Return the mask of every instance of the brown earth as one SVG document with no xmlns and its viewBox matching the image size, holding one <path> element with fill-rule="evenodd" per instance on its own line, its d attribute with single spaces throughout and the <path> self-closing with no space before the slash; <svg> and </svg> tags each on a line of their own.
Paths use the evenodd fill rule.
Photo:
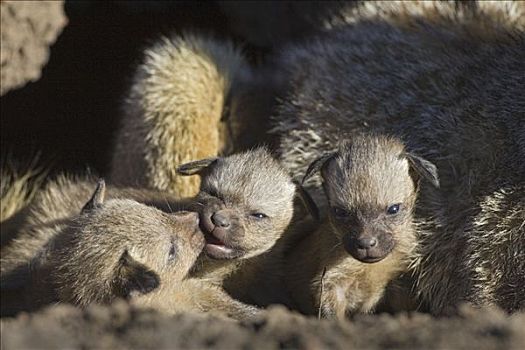
<svg viewBox="0 0 525 350">
<path fill-rule="evenodd" d="M 403 349 L 525 349 L 525 312 L 508 317 L 498 310 L 476 310 L 465 307 L 458 317 L 436 319 L 424 314 L 412 314 L 361 316 L 351 321 L 341 322 L 308 318 L 287 311 L 280 307 L 273 307 L 256 319 L 240 323 L 226 321 L 205 315 L 183 314 L 170 317 L 150 310 L 131 309 L 125 302 L 119 302 L 109 307 L 93 306 L 83 311 L 67 305 L 51 307 L 33 315 L 21 314 L 15 319 L 1 319 L 2 336 L 1 341 L 2 349 L 99 349 L 103 348 L 120 349 L 165 349 L 169 348 L 202 349 L 208 348 L 221 349 L 382 349 L 390 348 Z"/>
</svg>

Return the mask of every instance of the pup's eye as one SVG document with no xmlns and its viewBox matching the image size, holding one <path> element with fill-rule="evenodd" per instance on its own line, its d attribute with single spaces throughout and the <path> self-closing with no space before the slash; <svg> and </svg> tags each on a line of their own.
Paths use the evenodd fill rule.
<svg viewBox="0 0 525 350">
<path fill-rule="evenodd" d="M 176 259 L 177 255 L 177 247 L 175 242 L 172 242 L 169 252 L 168 257 L 168 261 L 172 261 Z"/>
<path fill-rule="evenodd" d="M 332 210 L 335 216 L 335 217 L 340 218 L 345 218 L 349 216 L 349 212 L 348 211 L 338 207 L 333 207 Z"/>
<path fill-rule="evenodd" d="M 252 213 L 251 216 L 257 219 L 263 219 L 269 217 L 266 214 L 257 212 L 258 213 Z"/>
<path fill-rule="evenodd" d="M 399 204 L 396 204 L 392 205 L 387 208 L 387 214 L 389 215 L 393 215 L 398 213 L 400 209 L 401 204 L 397 203 Z"/>
</svg>

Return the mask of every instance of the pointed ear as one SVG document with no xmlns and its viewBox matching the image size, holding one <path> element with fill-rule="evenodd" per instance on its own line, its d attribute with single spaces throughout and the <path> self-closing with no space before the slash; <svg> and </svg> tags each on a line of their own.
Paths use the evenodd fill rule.
<svg viewBox="0 0 525 350">
<path fill-rule="evenodd" d="M 104 201 L 106 189 L 105 179 L 100 178 L 97 183 L 97 186 L 91 198 L 84 206 L 81 211 L 81 212 L 85 212 L 101 207 Z"/>
<path fill-rule="evenodd" d="M 419 156 L 404 151 L 403 156 L 407 158 L 412 168 L 418 176 L 423 178 L 430 182 L 434 187 L 439 188 L 440 186 L 439 175 L 438 177 L 437 167 L 432 163 Z"/>
<path fill-rule="evenodd" d="M 219 158 L 215 157 L 213 158 L 209 158 L 191 162 L 180 165 L 176 170 L 178 174 L 186 176 L 191 175 L 198 174 L 211 165 L 216 162 Z"/>
<path fill-rule="evenodd" d="M 327 164 L 329 160 L 333 159 L 337 154 L 336 152 L 332 153 L 329 153 L 322 156 L 312 162 L 309 166 L 303 178 L 301 183 L 303 184 L 312 176 L 319 171 Z"/>
<path fill-rule="evenodd" d="M 317 221 L 320 219 L 319 210 L 317 206 L 310 195 L 302 185 L 295 181 L 294 182 L 296 186 L 297 192 L 297 193 L 302 203 L 311 216 Z"/>
<path fill-rule="evenodd" d="M 157 288 L 160 284 L 160 278 L 156 273 L 137 261 L 131 257 L 127 251 L 125 251 L 120 259 L 118 271 L 115 280 L 118 296 L 128 298 L 141 294 L 146 294 Z"/>
</svg>

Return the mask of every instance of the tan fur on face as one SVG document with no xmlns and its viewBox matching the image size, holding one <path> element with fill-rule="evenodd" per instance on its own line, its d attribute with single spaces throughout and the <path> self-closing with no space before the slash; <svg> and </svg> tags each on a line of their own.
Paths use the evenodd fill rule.
<svg viewBox="0 0 525 350">
<path fill-rule="evenodd" d="M 208 38 L 188 34 L 160 39 L 157 44 L 146 50 L 144 60 L 136 72 L 133 84 L 123 106 L 124 114 L 116 142 L 112 165 L 112 179 L 120 184 L 133 185 L 137 184 L 161 190 L 168 190 L 183 198 L 196 195 L 199 185 L 199 177 L 183 178 L 176 173 L 176 166 L 189 161 L 219 155 L 229 140 L 221 139 L 225 134 L 225 127 L 221 121 L 225 100 L 235 80 L 247 73 L 244 60 L 237 49 L 231 43 L 218 41 Z"/>
<path fill-rule="evenodd" d="M 406 202 L 413 194 L 415 190 L 414 181 L 408 176 L 409 168 L 409 161 L 403 156 L 404 146 L 399 140 L 385 137 L 362 137 L 356 136 L 341 146 L 340 155 L 328 164 L 324 177 L 325 187 L 331 206 L 347 207 L 349 203 L 356 207 L 367 205 L 383 209 L 392 204 Z"/>
<path fill-rule="evenodd" d="M 242 228 L 242 236 L 232 237 L 233 241 L 241 247 L 245 253 L 242 259 L 248 259 L 269 250 L 281 236 L 290 222 L 293 214 L 293 203 L 295 192 L 295 186 L 288 175 L 277 161 L 271 157 L 268 151 L 262 147 L 248 152 L 232 155 L 218 161 L 204 178 L 201 188 L 203 192 L 216 194 L 227 209 L 232 209 L 239 219 L 239 224 Z M 252 217 L 252 213 L 263 213 L 268 217 L 258 221 Z"/>
<path fill-rule="evenodd" d="M 205 170 L 202 181 L 201 192 L 197 197 L 199 208 L 209 215 L 206 209 L 210 203 L 218 203 L 236 216 L 236 229 L 229 233 L 228 242 L 240 250 L 243 254 L 234 258 L 218 260 L 203 254 L 196 264 L 191 274 L 194 278 L 203 280 L 222 288 L 229 294 L 246 303 L 264 306 L 270 301 L 281 302 L 281 293 L 275 290 L 273 282 L 278 280 L 283 271 L 274 269 L 280 266 L 282 248 L 278 242 L 285 238 L 294 212 L 295 185 L 279 163 L 263 147 L 250 151 L 222 158 Z M 252 213 L 263 213 L 268 216 L 259 220 L 253 217 Z M 201 223 L 206 219 L 201 215 Z"/>
<path fill-rule="evenodd" d="M 383 260 L 373 263 L 363 263 L 353 258 L 344 248 L 343 237 L 356 228 L 340 221 L 331 214 L 328 221 L 308 237 L 290 250 L 285 263 L 287 270 L 286 284 L 299 309 L 308 314 L 315 314 L 319 311 L 325 317 L 337 317 L 343 319 L 349 314 L 360 312 L 371 312 L 382 297 L 387 284 L 408 266 L 411 254 L 415 247 L 416 237 L 411 215 L 416 193 L 414 179 L 410 176 L 408 162 L 404 155 L 404 146 L 397 139 L 380 136 L 358 136 L 341 145 L 335 157 L 329 160 L 322 173 L 324 186 L 330 205 L 369 216 L 375 214 L 378 207 L 381 213 L 392 203 L 402 203 L 403 207 L 397 215 L 396 221 L 387 225 L 395 241 L 394 249 Z"/>
<path fill-rule="evenodd" d="M 412 214 L 416 196 L 416 187 L 413 179 L 410 175 L 409 161 L 405 155 L 404 145 L 397 139 L 383 136 L 356 136 L 350 141 L 346 141 L 341 145 L 337 156 L 327 165 L 327 169 L 323 173 L 324 188 L 331 208 L 337 207 L 347 211 L 355 217 L 353 224 L 359 225 L 372 226 L 392 232 L 397 243 L 413 245 L 415 237 Z M 339 222 L 331 212 L 329 218 L 334 234 L 340 239 L 351 231 L 358 227 L 348 227 L 348 224 Z M 400 212 L 394 218 L 389 220 L 384 214 L 387 208 L 393 204 L 401 204 Z"/>
<path fill-rule="evenodd" d="M 280 85 L 262 74 L 254 78 L 239 51 L 227 42 L 191 35 L 184 35 L 160 40 L 158 44 L 147 50 L 144 62 L 139 68 L 134 78 L 134 83 L 126 99 L 125 114 L 116 144 L 112 167 L 112 180 L 126 184 L 144 186 L 168 191 L 179 197 L 187 197 L 195 194 L 200 180 L 198 176 L 182 177 L 175 173 L 176 167 L 188 161 L 230 153 L 232 148 L 246 149 L 265 137 L 270 106 L 273 102 L 273 84 Z M 268 251 L 284 232 L 291 219 L 295 186 L 283 170 L 265 151 L 256 150 L 242 155 L 235 155 L 224 163 L 220 160 L 217 167 L 209 177 L 204 176 L 203 181 L 208 181 L 207 189 L 226 197 L 228 210 L 235 212 L 243 232 L 231 236 L 231 241 L 242 250 L 242 260 L 248 260 Z M 204 258 L 199 261 L 196 271 L 198 275 L 220 283 L 234 271 L 239 271 L 238 261 L 215 261 Z M 264 211 L 270 218 L 257 222 L 248 217 L 248 211 Z M 220 135 L 228 135 L 224 130 L 224 124 L 230 126 L 230 139 L 221 139 Z M 225 123 L 220 122 L 222 114 L 227 114 L 228 119 Z M 225 113 L 225 105 L 230 106 Z"/>
<path fill-rule="evenodd" d="M 58 292 L 60 299 L 82 305 L 94 302 L 107 302 L 118 296 L 112 288 L 119 260 L 125 250 L 131 258 L 160 273 L 164 271 L 160 260 L 169 253 L 158 255 L 156 251 L 169 250 L 173 241 L 181 250 L 174 276 L 181 279 L 193 264 L 201 249 L 194 244 L 194 231 L 198 230 L 196 214 L 192 226 L 184 227 L 165 212 L 129 199 L 134 198 L 155 204 L 157 195 L 167 201 L 167 197 L 152 192 L 109 188 L 107 206 L 84 213 L 82 208 L 95 188 L 92 181 L 74 180 L 61 177 L 56 181 L 51 183 L 37 195 L 27 209 L 19 213 L 13 239 L 2 246 L 2 281 L 14 280 L 3 285 L 7 288 L 17 288 L 27 285 L 31 294 L 31 283 L 42 288 L 35 295 L 35 305 L 41 299 L 44 304 Z"/>
<path fill-rule="evenodd" d="M 57 247 L 50 260 L 52 278 L 57 286 L 60 299 L 81 305 L 86 305 L 93 302 L 104 303 L 110 302 L 115 296 L 113 281 L 117 276 L 120 260 L 125 252 L 136 262 L 142 264 L 159 276 L 162 284 L 180 283 L 192 266 L 200 252 L 204 239 L 193 235 L 202 235 L 198 230 L 197 221 L 194 220 L 193 226 L 184 226 L 169 215 L 155 209 L 130 200 L 110 200 L 100 209 L 95 209 L 92 213 L 82 214 L 73 221 L 56 243 Z M 175 246 L 176 255 L 172 262 L 168 257 L 172 244 Z"/>
<path fill-rule="evenodd" d="M 414 216 L 419 243 L 410 266 L 411 288 L 416 291 L 415 304 L 438 315 L 446 314 L 465 300 L 481 305 L 495 302 L 511 311 L 525 299 L 523 288 L 509 288 L 522 280 L 513 267 L 523 265 L 524 254 L 514 240 L 514 232 L 521 232 L 521 223 L 515 220 L 523 211 L 487 209 L 490 204 L 501 201 L 499 192 L 509 188 L 519 196 L 525 197 L 523 182 L 525 175 L 523 77 L 525 73 L 525 29 L 524 2 L 486 1 L 457 5 L 443 1 L 397 2 L 364 2 L 343 15 L 343 19 L 311 41 L 283 49 L 281 55 L 282 73 L 290 80 L 290 88 L 274 119 L 281 141 L 282 160 L 294 178 L 303 174 L 310 163 L 323 154 L 334 151 L 340 142 L 363 132 L 373 132 L 400 137 L 408 148 L 435 164 L 440 173 L 440 190 L 422 183 Z M 327 202 L 323 201 L 320 183 L 313 178 L 306 184 L 326 212 Z M 494 265 L 506 270 L 490 277 L 476 270 L 481 264 L 489 271 Z M 495 227 L 503 227 L 495 239 L 489 239 Z M 481 284 L 486 284 L 492 296 L 484 297 Z M 501 203 L 515 203 L 514 195 L 505 198 Z M 487 251 L 498 252 L 490 256 Z"/>
<path fill-rule="evenodd" d="M 131 301 L 142 306 L 153 307 L 170 314 L 189 310 L 215 313 L 240 319 L 254 315 L 259 310 L 234 300 L 219 288 L 198 279 L 191 279 L 187 275 L 201 251 L 204 241 L 198 226 L 197 213 L 171 212 L 178 209 L 179 203 L 164 194 L 146 190 L 107 188 L 108 200 L 99 206 L 81 210 L 94 189 L 94 182 L 70 179 L 62 177 L 47 186 L 20 215 L 16 229 L 16 237 L 2 248 L 1 255 L 2 294 L 11 297 L 5 304 L 10 312 L 33 309 L 57 301 L 71 302 L 77 305 L 84 306 L 94 302 L 108 303 L 119 297 L 131 297 Z M 137 279 L 139 290 L 132 294 L 123 294 L 126 282 L 145 275 L 152 276 L 153 285 L 141 285 L 143 279 Z M 172 246 L 176 254 L 170 256 Z M 3 297 L 1 310 L 5 310 Z M 152 206 L 166 210 L 162 211 Z"/>
</svg>

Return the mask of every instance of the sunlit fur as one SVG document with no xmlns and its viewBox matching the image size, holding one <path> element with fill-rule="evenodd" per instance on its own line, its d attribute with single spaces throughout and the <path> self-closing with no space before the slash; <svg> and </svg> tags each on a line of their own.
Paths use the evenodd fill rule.
<svg viewBox="0 0 525 350">
<path fill-rule="evenodd" d="M 181 177 L 176 172 L 176 167 L 185 162 L 217 155 L 225 150 L 225 144 L 232 141 L 227 137 L 226 123 L 221 120 L 224 106 L 232 88 L 243 77 L 250 74 L 240 51 L 229 42 L 225 42 L 208 37 L 191 34 L 163 37 L 145 51 L 143 60 L 137 69 L 133 79 L 133 83 L 124 101 L 121 125 L 116 138 L 113 155 L 111 175 L 113 181 L 127 185 L 139 185 L 169 191 L 181 197 L 193 196 L 199 191 L 199 177 Z"/>
<path fill-rule="evenodd" d="M 204 245 L 204 238 L 198 226 L 198 213 L 177 212 L 179 203 L 167 195 L 153 191 L 107 187 L 108 200 L 90 209 L 82 209 L 94 189 L 94 181 L 76 180 L 62 177 L 48 185 L 20 215 L 13 240 L 2 246 L 2 291 L 19 290 L 18 301 L 26 301 L 26 309 L 33 309 L 56 301 L 69 302 L 83 307 L 91 303 L 109 303 L 118 298 L 129 298 L 135 305 L 158 308 L 161 312 L 174 313 L 188 310 L 217 313 L 223 316 L 243 318 L 253 315 L 258 310 L 232 299 L 219 288 L 197 279 L 191 279 L 188 275 Z"/>
<path fill-rule="evenodd" d="M 466 254 L 466 265 L 472 281 L 468 299 L 476 304 L 485 305 L 497 305 L 509 311 L 516 311 L 525 308 L 525 299 L 521 290 L 525 283 L 525 261 L 523 257 L 525 250 L 525 184 L 514 186 L 506 186 L 489 195 L 481 201 L 481 210 L 475 217 L 472 223 Z"/>
<path fill-rule="evenodd" d="M 263 271 L 272 271 L 278 264 L 280 253 L 276 251 L 276 243 L 285 236 L 294 212 L 295 185 L 283 168 L 263 147 L 249 151 L 220 159 L 208 168 L 203 175 L 201 193 L 197 197 L 197 202 L 203 203 L 201 210 L 219 200 L 225 208 L 228 208 L 236 219 L 234 229 L 229 232 L 225 242 L 237 249 L 242 253 L 229 259 L 216 260 L 203 255 L 196 264 L 192 275 L 222 286 L 231 294 L 243 300 L 254 302 L 255 294 L 273 293 L 272 287 L 263 288 L 262 284 L 272 285 L 270 281 L 275 276 L 263 273 Z M 264 213 L 267 217 L 259 220 L 250 215 L 255 212 Z M 261 299 L 272 299 L 263 295 Z M 280 274 L 282 270 L 275 273 Z"/>
<path fill-rule="evenodd" d="M 293 202 L 295 191 L 295 186 L 288 175 L 277 161 L 271 157 L 268 151 L 262 147 L 251 151 L 230 156 L 217 161 L 203 179 L 202 192 L 216 194 L 225 207 L 234 211 L 234 215 L 238 220 L 238 230 L 232 234 L 231 243 L 241 248 L 244 252 L 242 258 L 246 259 L 260 254 L 270 249 L 280 237 L 290 222 L 293 212 Z M 268 217 L 261 219 L 256 219 L 249 214 L 262 213 Z"/>
<path fill-rule="evenodd" d="M 438 166 L 441 183 L 440 190 L 423 183 L 415 213 L 420 245 L 411 267 L 412 283 L 408 288 L 416 291 L 419 305 L 435 314 L 446 314 L 463 301 L 470 300 L 479 305 L 487 304 L 487 297 L 476 297 L 481 284 L 500 286 L 492 289 L 491 302 L 512 311 L 525 300 L 524 288 L 507 288 L 522 280 L 522 276 L 513 274 L 514 266 L 522 266 L 525 255 L 519 244 L 524 239 L 521 221 L 511 219 L 525 215 L 520 205 L 516 211 L 487 209 L 502 196 L 498 193 L 508 187 L 518 196 L 525 197 L 523 182 L 525 175 L 525 139 L 523 79 L 525 75 L 525 7 L 523 2 L 481 1 L 470 6 L 438 1 L 415 2 L 367 2 L 345 13 L 316 38 L 305 43 L 283 48 L 280 55 L 281 73 L 289 82 L 289 89 L 275 116 L 275 131 L 281 139 L 280 148 L 282 162 L 294 177 L 300 177 L 312 161 L 324 153 L 334 151 L 341 140 L 348 139 L 361 132 L 371 131 L 399 136 L 408 148 Z M 509 278 L 470 277 L 477 266 L 492 266 Z M 313 178 L 306 184 L 326 214 L 319 178 Z M 500 226 L 505 228 L 497 235 L 518 249 L 518 253 L 501 248 L 497 239 L 492 240 L 490 232 Z M 483 249 L 470 258 L 464 256 L 474 249 Z M 500 253 L 493 256 L 482 253 L 492 249 Z M 511 197 L 504 196 L 503 203 L 513 203 Z M 511 294 L 498 297 L 498 291 Z"/>
<path fill-rule="evenodd" d="M 299 244 L 291 248 L 287 256 L 285 264 L 287 270 L 285 283 L 298 308 L 304 313 L 344 319 L 348 315 L 360 312 L 372 312 L 383 295 L 386 285 L 407 267 L 416 244 L 416 233 L 413 221 L 412 212 L 415 204 L 417 179 L 411 177 L 409 162 L 404 155 L 404 146 L 397 140 L 386 137 L 364 136 L 355 138 L 341 145 L 335 157 L 327 162 L 321 172 L 326 195 L 331 207 L 336 206 L 349 212 L 348 220 L 340 220 L 331 213 L 322 226 Z M 395 242 L 392 251 L 386 252 L 386 257 L 378 262 L 366 263 L 355 259 L 345 248 L 345 238 L 367 230 L 382 230 Z M 394 203 L 403 203 L 400 212 L 394 217 L 390 217 L 385 214 L 387 207 Z M 383 244 L 378 237 L 378 247 Z"/>
</svg>

